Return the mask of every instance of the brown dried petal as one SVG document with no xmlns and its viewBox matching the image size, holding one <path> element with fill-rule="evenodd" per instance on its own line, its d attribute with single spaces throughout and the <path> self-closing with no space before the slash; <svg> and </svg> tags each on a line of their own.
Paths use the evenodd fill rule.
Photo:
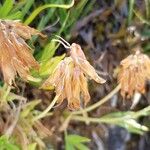
<svg viewBox="0 0 150 150">
<path fill-rule="evenodd" d="M 102 84 L 106 82 L 103 78 L 99 77 L 94 68 L 95 67 L 92 67 L 88 61 L 87 61 L 85 56 L 81 48 L 78 44 L 73 43 L 71 46 L 71 50 L 70 54 L 71 52 L 71 57 L 72 57 L 76 65 L 78 65 L 80 67 L 84 74 L 88 75 L 91 79 L 95 80 L 97 83 L 101 83 Z"/>
<path fill-rule="evenodd" d="M 79 65 L 82 70 L 84 73 L 84 74 L 88 75 L 91 79 L 95 80 L 97 83 L 101 83 L 102 84 L 106 82 L 106 80 L 102 79 L 104 78 L 99 77 L 94 68 L 94 67 L 91 66 L 89 62 L 85 60 L 79 59 L 79 63 L 80 61 Z"/>
<path fill-rule="evenodd" d="M 78 100 L 80 103 L 80 89 L 81 91 L 80 84 L 80 72 L 81 72 L 79 68 L 77 67 L 75 67 L 73 71 L 72 84 L 73 98 Z"/>
<path fill-rule="evenodd" d="M 84 54 L 80 46 L 74 43 L 71 46 L 71 57 L 67 57 L 59 63 L 52 75 L 46 80 L 42 86 L 42 88 L 46 87 L 47 86 L 53 85 L 55 88 L 56 95 L 59 96 L 57 103 L 62 103 L 64 99 L 67 99 L 68 103 L 68 108 L 72 110 L 79 109 L 82 101 L 85 106 L 89 101 L 90 99 L 89 91 L 88 93 L 88 88 L 87 79 L 85 75 L 87 75 L 99 83 L 103 83 L 106 81 L 105 80 L 98 76 L 98 75 L 95 70 L 86 59 Z"/>
<path fill-rule="evenodd" d="M 88 92 L 88 87 L 87 80 L 83 73 L 81 73 L 80 76 L 80 82 L 81 90 L 84 102 L 84 106 L 85 105 L 89 102 L 90 98 L 89 91 Z"/>
<path fill-rule="evenodd" d="M 12 81 L 14 81 L 17 74 L 25 80 L 36 80 L 31 76 L 29 75 L 29 71 L 32 67 L 36 69 L 38 69 L 39 65 L 38 64 L 32 55 L 29 47 L 25 42 L 21 35 L 18 35 L 17 29 L 21 31 L 21 27 L 23 31 L 22 30 L 23 33 L 26 32 L 29 34 L 28 38 L 30 38 L 33 33 L 38 34 L 38 32 L 33 30 L 29 27 L 22 24 L 14 21 L 8 21 L 1 20 L 0 23 L 0 54 L 1 52 L 0 59 L 0 67 L 2 71 L 5 82 L 9 84 L 12 84 Z M 16 28 L 16 30 L 13 29 Z M 14 25 L 17 24 L 16 26 Z"/>
<path fill-rule="evenodd" d="M 15 50 L 16 50 L 17 55 L 19 58 L 25 65 L 29 67 L 33 67 L 38 69 L 39 68 L 39 64 L 38 64 L 29 50 L 29 48 L 27 44 L 22 42 L 22 43 L 17 40 L 15 35 L 13 32 L 10 36 L 10 39 L 13 45 Z"/>
<path fill-rule="evenodd" d="M 72 74 L 73 76 L 72 72 L 72 68 L 68 65 L 70 64 L 66 65 L 64 72 L 65 72 L 65 81 L 64 79 L 65 85 L 65 90 L 64 88 L 66 96 L 68 101 L 68 106 L 71 102 L 72 104 L 72 96 L 73 98 L 72 88 L 71 83 L 72 85 Z"/>
<path fill-rule="evenodd" d="M 11 27 L 12 27 L 13 32 L 14 32 L 20 36 L 25 39 L 29 39 L 33 36 L 31 35 L 39 35 L 43 37 L 47 37 L 46 36 L 42 34 L 37 30 L 26 25 L 25 25 L 22 23 L 18 21 L 8 21 L 10 20 L 6 21 L 6 25 L 7 24 Z"/>
</svg>

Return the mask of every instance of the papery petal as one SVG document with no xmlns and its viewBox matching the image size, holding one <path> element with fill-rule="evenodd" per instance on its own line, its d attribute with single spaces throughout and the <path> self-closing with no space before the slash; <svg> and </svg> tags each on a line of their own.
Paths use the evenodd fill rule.
<svg viewBox="0 0 150 150">
<path fill-rule="evenodd" d="M 13 21 L 5 20 L 1 20 L 0 23 L 0 65 L 5 82 L 9 84 L 12 84 L 12 81 L 14 81 L 17 74 L 22 78 L 25 80 L 31 80 L 37 82 L 37 79 L 39 82 L 39 79 L 33 78 L 30 74 L 29 70 L 32 68 L 33 68 L 37 69 L 39 66 L 38 64 L 32 55 L 29 47 L 25 42 L 23 38 L 28 39 L 34 34 L 40 34 L 39 31 L 33 29 L 20 23 Z M 18 28 L 18 32 L 17 30 Z M 22 33 L 21 31 L 22 29 Z"/>
<path fill-rule="evenodd" d="M 64 88 L 66 96 L 68 101 L 68 105 L 70 103 L 72 103 L 73 94 L 72 91 L 72 85 L 71 87 L 72 81 L 72 68 L 71 67 L 67 65 L 64 71 L 65 71 L 65 81 L 64 79 L 65 85 L 65 90 Z"/>
<path fill-rule="evenodd" d="M 27 66 L 31 68 L 32 67 L 37 68 L 38 70 L 39 66 L 39 65 L 36 61 L 31 53 L 30 54 L 29 47 L 25 43 L 20 40 L 22 39 L 17 39 L 17 34 L 16 36 L 13 32 L 12 34 L 11 32 L 10 39 L 13 45 L 15 50 L 16 50 L 17 55 L 22 62 Z"/>
<path fill-rule="evenodd" d="M 5 82 L 10 85 L 12 84 L 12 80 L 13 82 L 16 74 L 16 73 L 12 65 L 8 64 L 9 63 L 4 60 L 1 60 L 1 68 L 3 73 L 4 79 Z"/>
<path fill-rule="evenodd" d="M 81 91 L 80 86 L 80 74 L 81 72 L 79 68 L 77 67 L 75 67 L 73 71 L 73 75 L 72 84 L 73 98 L 75 98 L 79 100 L 80 98 L 80 89 Z"/>
<path fill-rule="evenodd" d="M 80 75 L 80 84 L 82 96 L 83 96 L 84 104 L 85 105 L 89 102 L 90 98 L 89 91 L 88 92 L 88 87 L 87 80 L 83 73 L 81 74 Z"/>
<path fill-rule="evenodd" d="M 8 23 L 14 32 L 20 36 L 25 39 L 30 39 L 32 35 L 39 35 L 43 37 L 47 37 L 46 36 L 42 34 L 37 30 L 26 25 L 25 25 L 22 23 L 18 21 L 9 21 L 9 20 L 5 23 Z"/>
<path fill-rule="evenodd" d="M 71 49 L 70 53 L 73 60 L 74 60 L 75 64 L 79 66 L 84 73 L 84 74 L 88 75 L 91 79 L 95 80 L 97 83 L 101 83 L 102 84 L 106 82 L 103 78 L 99 77 L 94 68 L 95 67 L 92 67 L 88 61 L 87 61 L 85 56 L 81 48 L 78 44 L 72 43 L 74 44 L 72 44 L 70 49 Z"/>
<path fill-rule="evenodd" d="M 79 99 L 73 98 L 69 100 L 71 101 L 68 102 L 68 108 L 71 110 L 76 110 L 80 108 L 80 103 Z"/>
<path fill-rule="evenodd" d="M 79 59 L 79 65 L 83 72 L 87 75 L 92 79 L 96 81 L 97 83 L 101 83 L 102 84 L 106 82 L 106 80 L 105 80 L 99 76 L 98 75 L 95 70 L 94 67 L 92 67 L 88 61 L 81 59 Z"/>
<path fill-rule="evenodd" d="M 72 50 L 70 52 L 71 56 L 76 63 L 78 64 L 79 62 L 78 63 L 78 58 L 86 60 L 86 58 L 80 46 L 81 45 L 79 45 L 75 43 L 73 43 L 70 48 Z"/>
</svg>

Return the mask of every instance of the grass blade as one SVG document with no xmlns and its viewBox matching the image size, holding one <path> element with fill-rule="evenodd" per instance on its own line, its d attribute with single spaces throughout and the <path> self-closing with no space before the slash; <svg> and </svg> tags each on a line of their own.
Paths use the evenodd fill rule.
<svg viewBox="0 0 150 150">
<path fill-rule="evenodd" d="M 129 3 L 129 10 L 128 21 L 128 25 L 130 25 L 133 17 L 133 12 L 134 8 L 135 0 L 130 0 Z"/>
<path fill-rule="evenodd" d="M 37 9 L 32 12 L 32 13 L 27 19 L 24 23 L 24 24 L 29 25 L 35 18 L 40 12 L 48 8 L 60 8 L 67 9 L 71 8 L 74 4 L 74 0 L 72 0 L 72 2 L 71 3 L 67 5 L 63 5 L 62 3 L 62 5 L 58 4 L 48 4 L 38 7 Z"/>
<path fill-rule="evenodd" d="M 8 14 L 11 10 L 13 7 L 13 0 L 6 0 L 2 7 L 1 6 L 0 13 L 0 18 L 2 18 L 8 15 Z"/>
</svg>

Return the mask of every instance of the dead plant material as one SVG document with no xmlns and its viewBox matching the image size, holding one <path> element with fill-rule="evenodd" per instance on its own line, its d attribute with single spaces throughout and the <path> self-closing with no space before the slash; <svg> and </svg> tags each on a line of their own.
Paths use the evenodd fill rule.
<svg viewBox="0 0 150 150">
<path fill-rule="evenodd" d="M 29 70 L 32 68 L 38 69 L 39 65 L 37 61 L 34 58 L 31 52 L 31 51 L 30 47 L 26 44 L 25 40 L 30 39 L 32 35 L 40 35 L 43 37 L 45 36 L 38 31 L 17 21 L 1 20 L 0 21 L 0 66 L 4 79 L 5 82 L 10 85 L 15 81 L 15 77 L 17 76 L 17 73 L 22 79 L 27 80 L 34 80 L 34 78 L 30 75 Z"/>
<path fill-rule="evenodd" d="M 55 89 L 56 95 L 60 95 L 58 101 L 56 102 L 61 103 L 62 103 L 64 99 L 66 99 L 67 97 L 68 103 L 68 108 L 71 110 L 75 110 L 80 108 L 81 104 L 85 105 L 84 106 L 89 102 L 90 98 L 90 96 L 88 90 L 87 78 L 89 78 L 89 77 L 97 82 L 102 84 L 105 83 L 105 80 L 98 76 L 98 75 L 95 70 L 86 59 L 86 58 L 81 48 L 78 44 L 73 43 L 70 48 L 70 57 L 67 57 L 59 63 L 54 72 L 45 82 L 42 86 L 42 88 L 46 88 L 52 85 L 53 87 L 54 85 Z"/>
<path fill-rule="evenodd" d="M 120 71 L 118 76 L 118 80 L 121 85 L 121 94 L 125 99 L 125 97 L 129 98 L 132 97 L 135 92 L 144 93 L 145 93 L 145 85 L 146 81 L 150 79 L 150 60 L 148 56 L 144 54 L 143 54 L 138 50 L 137 50 L 134 55 L 129 55 L 128 57 L 121 61 L 121 66 Z"/>
</svg>

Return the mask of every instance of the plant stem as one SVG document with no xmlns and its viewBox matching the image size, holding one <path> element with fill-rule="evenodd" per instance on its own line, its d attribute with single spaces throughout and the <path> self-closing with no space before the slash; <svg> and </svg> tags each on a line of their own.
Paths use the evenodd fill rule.
<svg viewBox="0 0 150 150">
<path fill-rule="evenodd" d="M 60 8 L 67 9 L 71 8 L 74 4 L 74 0 L 72 0 L 72 2 L 71 3 L 67 5 L 68 4 L 64 5 L 66 4 L 62 5 L 64 4 L 47 4 L 39 7 L 33 11 L 29 17 L 25 20 L 24 24 L 29 25 L 41 11 L 42 11 L 49 8 Z"/>
<path fill-rule="evenodd" d="M 120 83 L 116 88 L 103 98 L 96 103 L 84 109 L 84 111 L 89 112 L 95 109 L 100 106 L 106 102 L 114 95 L 120 90 L 121 86 Z M 79 110 L 81 111 L 76 111 L 72 113 L 73 115 L 82 114 L 83 112 L 83 110 Z"/>
<path fill-rule="evenodd" d="M 70 121 L 72 118 L 72 114 L 70 114 L 63 123 L 59 129 L 59 131 L 67 131 L 68 126 Z"/>
<path fill-rule="evenodd" d="M 81 108 L 82 114 L 85 119 L 86 119 L 86 123 L 88 126 L 90 122 L 89 122 L 88 118 L 88 114 L 85 110 L 84 108 Z"/>
<path fill-rule="evenodd" d="M 145 0 L 146 13 L 146 18 L 149 19 L 150 10 L 149 5 L 149 0 Z"/>
<path fill-rule="evenodd" d="M 3 89 L 4 93 L 2 97 L 2 101 L 5 102 L 7 100 L 7 96 L 8 96 L 11 90 L 11 86 L 9 85 L 4 84 L 4 85 Z"/>
<path fill-rule="evenodd" d="M 46 114 L 50 111 L 57 101 L 59 97 L 59 95 L 56 95 L 55 97 L 48 107 L 41 113 L 32 120 L 35 121 L 40 119 L 44 117 L 45 117 Z"/>
<path fill-rule="evenodd" d="M 129 8 L 128 21 L 128 25 L 130 25 L 132 20 L 134 7 L 135 4 L 135 0 L 130 0 L 129 3 Z"/>
<path fill-rule="evenodd" d="M 82 122 L 85 122 L 86 124 L 87 119 L 81 116 L 72 116 L 72 118 L 70 119 L 80 121 Z M 88 118 L 88 120 L 89 122 L 100 123 L 100 120 L 97 118 Z"/>
<path fill-rule="evenodd" d="M 121 121 L 122 118 L 113 118 L 115 119 L 111 118 L 108 119 L 104 118 L 94 118 L 88 117 L 88 122 L 97 123 L 104 123 L 111 124 L 109 123 L 114 124 L 115 124 L 115 122 Z M 76 115 L 72 116 L 72 118 L 70 119 L 74 120 L 81 121 L 86 123 L 87 122 L 87 118 L 85 118 L 81 116 L 74 116 Z"/>
</svg>

